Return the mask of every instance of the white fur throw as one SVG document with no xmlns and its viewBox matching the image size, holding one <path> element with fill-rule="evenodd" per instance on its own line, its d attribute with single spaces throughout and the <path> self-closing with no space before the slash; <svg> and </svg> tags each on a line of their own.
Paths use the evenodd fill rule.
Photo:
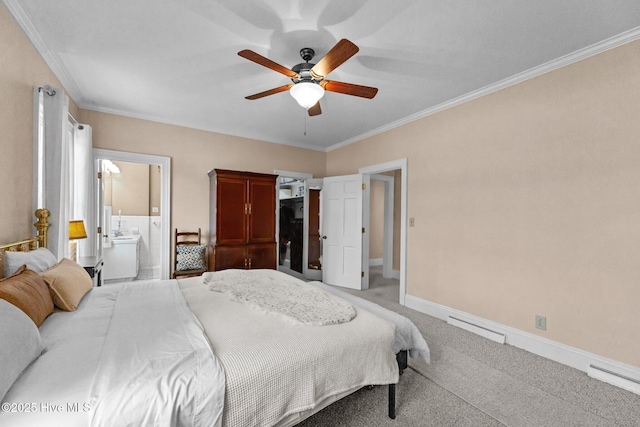
<svg viewBox="0 0 640 427">
<path fill-rule="evenodd" d="M 245 303 L 258 310 L 279 315 L 289 323 L 293 324 L 321 326 L 348 322 L 356 316 L 356 310 L 352 305 L 342 299 L 321 290 L 300 280 L 274 270 L 236 270 L 232 269 L 215 272 L 205 273 L 203 277 L 210 290 L 227 294 L 232 300 Z"/>
</svg>

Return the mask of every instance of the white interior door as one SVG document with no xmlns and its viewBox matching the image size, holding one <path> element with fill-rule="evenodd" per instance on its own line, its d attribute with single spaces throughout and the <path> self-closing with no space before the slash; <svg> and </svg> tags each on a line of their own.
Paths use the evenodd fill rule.
<svg viewBox="0 0 640 427">
<path fill-rule="evenodd" d="M 321 195 L 322 199 L 321 207 L 323 241 L 322 250 L 322 261 L 323 283 L 355 289 L 361 289 L 363 276 L 362 261 L 363 178 L 362 174 L 350 175 L 325 178 Z"/>
</svg>

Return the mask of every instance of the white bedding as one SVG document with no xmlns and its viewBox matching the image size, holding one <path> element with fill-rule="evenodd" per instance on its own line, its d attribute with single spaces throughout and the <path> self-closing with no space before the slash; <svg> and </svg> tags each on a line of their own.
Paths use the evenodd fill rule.
<svg viewBox="0 0 640 427">
<path fill-rule="evenodd" d="M 217 426 L 221 424 L 224 401 L 224 372 L 212 353 L 210 346 L 204 337 L 201 325 L 196 322 L 180 290 L 173 281 L 123 286 L 118 297 L 93 384 L 90 399 L 92 403 L 92 426 Z"/>
<path fill-rule="evenodd" d="M 413 349 L 424 357 L 424 348 L 411 336 L 414 331 L 389 316 L 387 321 L 355 303 L 357 316 L 344 324 L 317 326 L 294 325 L 216 292 L 208 291 L 201 276 L 177 281 L 136 282 L 93 289 L 83 298 L 76 312 L 58 312 L 48 317 L 40 329 L 46 351 L 27 368 L 5 396 L 4 403 L 16 404 L 15 411 L 0 412 L 0 426 L 109 426 L 113 425 L 212 426 L 290 426 L 346 395 L 364 386 L 398 383 L 398 370 L 394 348 Z M 284 273 L 264 269 L 264 274 L 276 279 Z M 381 412 L 387 412 L 385 401 L 377 403 Z M 402 336 L 398 342 L 395 323 Z"/>
<path fill-rule="evenodd" d="M 430 350 L 424 338 L 416 326 L 407 318 L 397 313 L 371 302 L 342 291 L 333 287 L 320 282 L 310 282 L 310 284 L 331 293 L 375 314 L 395 324 L 396 326 L 396 332 L 393 347 L 394 354 L 402 350 L 407 350 L 410 357 L 414 359 L 421 359 L 428 363 L 430 362 Z"/>
<path fill-rule="evenodd" d="M 265 426 L 294 424 L 314 411 L 363 386 L 398 383 L 398 366 L 392 348 L 396 326 L 356 306 L 357 316 L 352 320 L 343 324 L 318 326 L 292 325 L 277 317 L 253 309 L 249 305 L 231 300 L 227 295 L 209 291 L 201 277 L 179 280 L 184 295 L 192 310 L 204 326 L 216 356 L 224 367 L 227 385 L 223 426 Z M 283 274 L 273 270 L 262 270 L 263 274 L 276 278 Z M 386 413 L 387 401 L 379 402 L 380 412 Z"/>
<path fill-rule="evenodd" d="M 50 315 L 40 329 L 45 352 L 27 368 L 6 395 L 3 402 L 10 411 L 0 411 L 0 426 L 62 426 L 119 425 L 207 426 L 220 425 L 224 393 L 224 374 L 211 352 L 200 325 L 189 310 L 175 281 L 118 285 L 93 289 L 84 297 L 76 312 L 61 312 Z"/>
</svg>

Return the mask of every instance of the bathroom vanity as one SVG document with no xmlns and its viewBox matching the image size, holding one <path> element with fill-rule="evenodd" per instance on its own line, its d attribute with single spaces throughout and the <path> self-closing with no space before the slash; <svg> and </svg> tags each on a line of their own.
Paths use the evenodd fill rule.
<svg viewBox="0 0 640 427">
<path fill-rule="evenodd" d="M 121 280 L 123 281 L 135 279 L 137 277 L 139 269 L 140 241 L 140 235 L 126 235 L 111 238 L 111 247 L 104 248 L 103 255 L 104 260 L 103 273 L 103 280 Z"/>
</svg>

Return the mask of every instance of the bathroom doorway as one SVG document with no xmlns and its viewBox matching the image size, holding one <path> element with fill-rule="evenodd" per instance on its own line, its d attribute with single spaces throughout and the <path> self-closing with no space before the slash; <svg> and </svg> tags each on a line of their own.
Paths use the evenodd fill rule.
<svg viewBox="0 0 640 427">
<path fill-rule="evenodd" d="M 138 280 L 168 279 L 170 268 L 170 214 L 169 210 L 170 168 L 170 159 L 165 157 L 96 149 L 94 149 L 95 168 L 102 174 L 96 173 L 97 181 L 96 187 L 99 194 L 96 208 L 102 232 L 102 255 L 104 262 L 103 271 L 105 284 L 123 281 Z"/>
</svg>

